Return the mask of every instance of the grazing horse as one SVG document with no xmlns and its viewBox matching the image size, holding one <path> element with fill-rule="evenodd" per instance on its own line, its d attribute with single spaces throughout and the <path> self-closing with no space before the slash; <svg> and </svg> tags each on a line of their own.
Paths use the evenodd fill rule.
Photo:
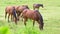
<svg viewBox="0 0 60 34">
<path fill-rule="evenodd" d="M 28 5 L 22 5 L 22 6 L 27 8 L 28 9 L 29 9 Z"/>
<path fill-rule="evenodd" d="M 16 11 L 14 6 L 7 6 L 5 9 L 5 19 L 8 13 L 8 21 L 9 23 L 9 18 L 11 15 L 11 20 L 13 20 L 14 19 L 16 24 L 17 24 L 17 20 Z"/>
<path fill-rule="evenodd" d="M 33 4 L 33 8 L 35 11 L 36 7 L 39 11 L 39 7 L 42 7 L 43 9 L 43 4 Z"/>
<path fill-rule="evenodd" d="M 21 15 L 24 19 L 24 24 L 26 27 L 26 22 L 28 19 L 32 19 L 33 21 L 33 27 L 34 25 L 36 20 L 38 22 L 40 30 L 43 30 L 43 25 L 44 25 L 42 16 L 39 12 L 38 10 L 33 10 L 25 9 L 22 13 L 22 15 Z"/>
<path fill-rule="evenodd" d="M 19 21 L 19 16 L 20 16 L 24 9 L 29 9 L 28 5 L 20 5 L 22 6 L 18 6 L 16 10 L 18 19 Z"/>
</svg>

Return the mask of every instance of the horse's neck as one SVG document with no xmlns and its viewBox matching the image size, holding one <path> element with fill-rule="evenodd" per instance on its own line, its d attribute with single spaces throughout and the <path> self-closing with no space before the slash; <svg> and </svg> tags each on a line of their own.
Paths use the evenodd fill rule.
<svg viewBox="0 0 60 34">
<path fill-rule="evenodd" d="M 25 9 L 22 11 L 27 12 L 28 9 Z"/>
<path fill-rule="evenodd" d="M 39 14 L 41 13 L 37 10 L 33 11 L 36 12 L 38 14 Z"/>
</svg>

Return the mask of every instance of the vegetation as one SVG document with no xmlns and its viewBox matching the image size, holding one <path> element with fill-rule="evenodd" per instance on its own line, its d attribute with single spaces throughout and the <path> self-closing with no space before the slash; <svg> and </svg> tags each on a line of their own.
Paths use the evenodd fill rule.
<svg viewBox="0 0 60 34">
<path fill-rule="evenodd" d="M 1 34 L 5 34 L 5 33 L 8 34 L 60 34 L 60 0 L 0 0 L 0 32 Z M 15 25 L 14 22 L 7 23 L 9 22 L 6 21 L 8 20 L 4 18 L 5 16 L 5 7 L 11 5 L 20 5 L 27 4 L 31 10 L 32 9 L 34 8 L 32 7 L 34 3 L 42 3 L 44 6 L 44 8 L 40 8 L 39 10 L 43 17 L 44 21 L 44 30 L 42 31 L 39 30 L 38 23 L 35 23 L 35 26 L 33 28 L 32 21 L 30 20 L 27 21 L 27 26 L 25 27 L 23 22 L 20 20 L 18 23 L 18 25 Z M 6 27 L 5 28 L 5 26 L 6 26 Z M 2 28 L 1 29 L 1 27 L 2 27 Z M 8 31 L 9 31 L 10 32 L 8 32 Z M 6 33 L 6 32 L 7 32 L 7 33 Z"/>
</svg>

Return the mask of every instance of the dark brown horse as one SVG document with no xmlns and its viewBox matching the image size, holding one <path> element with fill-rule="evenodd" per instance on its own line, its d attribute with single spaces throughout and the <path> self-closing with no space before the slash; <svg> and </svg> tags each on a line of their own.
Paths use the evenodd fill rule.
<svg viewBox="0 0 60 34">
<path fill-rule="evenodd" d="M 39 11 L 39 7 L 42 7 L 43 9 L 43 4 L 33 4 L 33 8 L 35 11 L 36 7 Z"/>
<path fill-rule="evenodd" d="M 22 12 L 22 16 L 24 19 L 24 24 L 26 27 L 26 22 L 28 19 L 32 19 L 33 21 L 33 27 L 34 25 L 36 20 L 38 22 L 40 30 L 43 30 L 43 25 L 44 25 L 42 16 L 39 12 L 38 10 L 32 10 L 26 9 Z"/>
<path fill-rule="evenodd" d="M 14 19 L 16 24 L 17 24 L 17 20 L 16 11 L 14 6 L 7 6 L 5 9 L 5 19 L 8 13 L 8 21 L 9 23 L 9 18 L 11 15 L 11 20 L 13 20 Z"/>
<path fill-rule="evenodd" d="M 20 5 L 22 6 L 18 6 L 16 10 L 18 19 L 19 21 L 19 16 L 20 16 L 24 9 L 29 9 L 28 5 Z"/>
</svg>

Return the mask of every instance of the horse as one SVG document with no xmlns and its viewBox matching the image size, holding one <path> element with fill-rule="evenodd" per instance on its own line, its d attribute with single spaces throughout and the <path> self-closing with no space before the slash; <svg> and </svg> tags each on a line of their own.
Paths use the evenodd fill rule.
<svg viewBox="0 0 60 34">
<path fill-rule="evenodd" d="M 28 5 L 22 5 L 22 6 L 27 8 L 28 9 L 29 9 Z"/>
<path fill-rule="evenodd" d="M 5 9 L 5 19 L 8 13 L 8 21 L 9 23 L 9 19 L 10 15 L 11 17 L 12 22 L 14 18 L 15 24 L 17 24 L 17 20 L 16 11 L 14 6 L 7 6 Z"/>
<path fill-rule="evenodd" d="M 20 5 L 22 6 L 18 6 L 16 10 L 18 19 L 19 21 L 19 16 L 20 16 L 24 9 L 29 9 L 28 5 Z"/>
<path fill-rule="evenodd" d="M 36 20 L 39 25 L 39 29 L 42 30 L 43 30 L 43 26 L 44 26 L 42 15 L 40 14 L 38 10 L 35 10 L 25 9 L 22 13 L 21 17 L 22 16 L 24 20 L 24 24 L 26 27 L 26 21 L 29 19 L 33 20 L 33 27 L 35 23 Z"/>
<path fill-rule="evenodd" d="M 40 6 L 41 7 L 43 8 L 43 4 L 33 4 L 33 9 L 34 11 L 37 7 L 38 11 Z"/>
</svg>

